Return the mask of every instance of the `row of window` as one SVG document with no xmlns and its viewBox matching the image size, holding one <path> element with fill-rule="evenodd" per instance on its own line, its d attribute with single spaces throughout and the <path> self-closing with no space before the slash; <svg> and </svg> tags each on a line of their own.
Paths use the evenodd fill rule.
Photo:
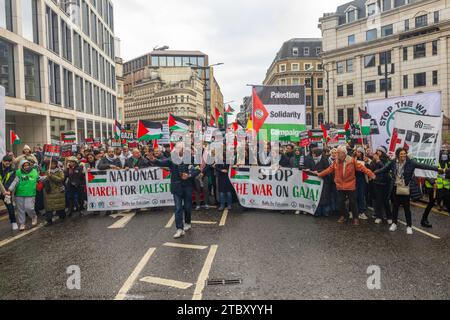
<svg viewBox="0 0 450 320">
<path fill-rule="evenodd" d="M 300 70 L 300 63 L 291 63 L 290 65 L 290 69 L 289 71 L 310 71 L 312 70 L 310 69 L 315 67 L 310 63 L 303 63 L 303 68 L 304 69 Z M 283 73 L 288 71 L 287 67 L 287 64 L 279 64 L 278 69 L 279 71 L 277 72 Z M 317 64 L 316 67 L 317 68 L 313 71 L 322 71 L 323 69 L 323 64 Z"/>
<path fill-rule="evenodd" d="M 293 85 L 305 85 L 306 88 L 311 88 L 311 78 L 305 78 L 303 83 L 300 82 L 300 78 L 292 78 L 290 84 Z M 315 80 L 315 88 L 319 89 L 323 89 L 323 80 L 322 78 L 318 78 L 316 79 Z M 279 79 L 278 82 L 279 85 L 284 85 L 282 86 L 288 85 L 288 83 L 287 79 Z"/>
<path fill-rule="evenodd" d="M 95 138 L 99 138 L 103 137 L 103 139 L 109 139 L 114 138 L 113 129 L 113 125 L 108 123 L 104 123 L 96 122 L 89 120 L 81 119 L 77 119 L 77 135 L 78 141 L 83 141 L 87 138 L 93 139 Z M 59 140 L 59 137 L 56 139 Z"/>
<path fill-rule="evenodd" d="M 428 73 L 424 72 L 413 74 L 413 88 L 427 87 L 427 74 Z M 365 93 L 368 94 L 377 92 L 376 81 L 377 80 L 365 81 Z M 438 71 L 432 71 L 432 82 L 431 80 L 432 85 L 438 85 L 439 81 L 438 75 Z M 379 79 L 379 91 L 383 93 L 386 89 L 386 83 L 385 79 Z M 403 89 L 409 89 L 409 75 L 403 75 Z M 388 80 L 388 91 L 392 91 L 392 85 L 390 77 Z"/>
<path fill-rule="evenodd" d="M 371 41 L 376 40 L 379 36 L 384 37 L 390 36 L 394 34 L 394 24 L 390 24 L 380 27 L 380 36 L 379 33 L 378 28 L 371 29 L 366 31 L 366 37 L 365 41 Z M 415 17 L 415 27 L 418 28 L 424 27 L 428 25 L 428 15 L 427 14 Z M 348 46 L 352 45 L 356 43 L 356 38 L 355 34 L 348 35 Z M 440 16 L 439 11 L 435 11 L 433 14 L 434 19 L 434 23 L 440 23 Z M 410 20 L 408 19 L 404 21 L 404 31 L 410 30 Z"/>
<path fill-rule="evenodd" d="M 308 47 L 304 47 L 303 50 L 303 56 L 310 56 L 311 49 Z M 299 56 L 300 50 L 298 47 L 293 47 L 292 50 L 292 55 L 295 56 Z M 316 46 L 315 51 L 316 56 L 320 56 L 321 52 L 321 47 L 317 47 Z"/>
<path fill-rule="evenodd" d="M 311 113 L 307 113 L 306 116 L 306 124 L 307 126 L 311 126 L 312 124 L 312 115 Z M 324 123 L 324 115 L 323 113 L 319 113 L 317 117 L 317 122 L 319 125 Z"/>
<path fill-rule="evenodd" d="M 344 125 L 345 121 L 344 114 L 345 114 L 345 110 L 343 109 L 338 109 L 337 112 L 337 124 L 340 125 Z M 349 108 L 348 110 L 347 108 L 347 118 L 350 123 L 354 123 L 354 110 L 353 108 Z"/>
</svg>

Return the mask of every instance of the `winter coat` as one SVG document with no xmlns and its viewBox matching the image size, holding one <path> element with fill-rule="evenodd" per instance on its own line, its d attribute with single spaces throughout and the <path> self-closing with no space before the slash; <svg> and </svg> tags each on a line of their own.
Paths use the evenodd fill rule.
<svg viewBox="0 0 450 320">
<path fill-rule="evenodd" d="M 111 166 L 115 166 L 121 168 L 123 167 L 119 158 L 115 158 L 111 160 L 106 157 L 103 157 L 100 161 L 97 166 L 98 170 L 102 170 L 102 171 L 111 169 Z"/>
<path fill-rule="evenodd" d="M 194 186 L 194 180 L 200 173 L 200 169 L 190 165 L 182 164 L 178 165 L 169 160 L 170 159 L 162 160 L 155 159 L 153 162 L 152 160 L 150 164 L 158 167 L 169 168 L 171 175 L 171 193 L 175 195 L 182 195 L 185 190 L 192 190 Z M 187 173 L 191 176 L 186 180 L 181 179 L 181 173 Z"/>
<path fill-rule="evenodd" d="M 353 157 L 347 156 L 345 160 L 341 162 L 342 161 L 337 160 L 326 170 L 318 174 L 319 177 L 325 177 L 335 172 L 335 176 L 334 180 L 336 185 L 337 190 L 348 191 L 356 191 L 356 172 L 362 172 L 372 178 L 376 177 L 374 173 L 364 165 L 357 161 Z"/>
<path fill-rule="evenodd" d="M 293 152 L 289 153 L 287 153 L 282 155 L 280 161 L 280 166 L 283 167 L 288 167 L 286 168 L 292 167 L 291 164 L 292 163 L 291 159 L 294 158 L 295 158 L 295 156 Z"/>
<path fill-rule="evenodd" d="M 328 157 L 322 156 L 320 161 L 316 164 L 312 156 L 310 154 L 304 158 L 304 164 L 303 168 L 313 171 L 322 172 L 329 168 L 329 162 Z M 327 176 L 323 178 L 323 186 L 321 198 L 319 204 L 321 206 L 328 206 L 330 203 L 330 196 L 332 180 L 332 176 Z"/>
<path fill-rule="evenodd" d="M 438 167 L 431 166 L 424 164 L 422 164 L 408 158 L 406 158 L 406 161 L 403 174 L 404 181 L 406 186 L 409 186 L 414 175 L 415 170 L 418 169 L 433 171 L 439 171 Z M 394 160 L 389 163 L 383 168 L 376 171 L 375 173 L 378 175 L 387 173 L 391 172 L 395 178 L 396 177 L 397 171 L 397 160 Z M 391 184 L 395 184 L 395 179 L 392 179 Z"/>
<path fill-rule="evenodd" d="M 4 190 L 8 190 L 15 178 L 16 171 L 14 170 L 12 166 L 5 168 L 0 162 L 0 193 L 4 191 Z"/>
<path fill-rule="evenodd" d="M 65 178 L 63 170 L 58 170 L 51 173 L 47 173 L 47 180 L 45 181 L 44 196 L 44 205 L 46 212 L 50 212 L 59 211 L 65 210 L 66 204 L 65 199 L 64 178 Z"/>
<path fill-rule="evenodd" d="M 229 174 L 230 166 L 226 164 L 216 164 L 215 169 L 218 185 L 218 192 L 221 193 L 226 193 L 231 192 L 233 191 L 233 187 L 231 183 L 229 178 Z M 225 173 L 221 171 L 223 170 L 227 170 L 227 172 Z"/>
<path fill-rule="evenodd" d="M 15 179 L 11 184 L 9 188 L 10 191 L 15 191 L 15 197 L 36 197 L 36 187 L 39 180 L 39 174 L 36 169 L 33 168 L 28 174 L 20 169 L 16 171 L 16 175 Z"/>
<path fill-rule="evenodd" d="M 142 169 L 140 168 L 145 168 L 149 167 L 150 164 L 149 163 L 145 158 L 141 157 L 137 159 L 133 158 L 135 157 L 130 157 L 132 158 L 128 158 L 125 162 L 125 166 L 124 167 L 132 169 L 138 167 L 136 168 Z"/>
<path fill-rule="evenodd" d="M 391 181 L 388 171 L 387 173 L 383 173 L 377 174 L 377 175 L 376 179 L 372 182 L 376 185 L 382 186 L 386 186 L 390 184 L 390 179 Z M 388 163 L 386 160 L 386 162 L 380 161 L 377 162 L 373 161 L 370 166 L 371 171 L 375 172 L 375 173 L 379 170 L 383 169 Z"/>
<path fill-rule="evenodd" d="M 69 189 L 72 187 L 78 188 L 86 185 L 86 180 L 84 171 L 82 167 L 78 165 L 71 169 L 66 169 L 64 172 L 65 177 L 64 180 L 66 183 L 67 189 Z"/>
</svg>

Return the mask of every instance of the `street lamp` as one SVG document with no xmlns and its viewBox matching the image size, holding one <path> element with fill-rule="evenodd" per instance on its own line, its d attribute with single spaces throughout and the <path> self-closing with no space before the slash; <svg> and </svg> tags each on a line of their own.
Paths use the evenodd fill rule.
<svg viewBox="0 0 450 320">
<path fill-rule="evenodd" d="M 324 67 L 324 71 L 326 72 L 327 76 L 327 91 L 326 89 L 327 97 L 327 109 L 328 119 L 328 123 L 330 123 L 330 97 L 329 92 L 330 94 L 329 79 L 329 73 L 337 70 L 336 68 L 334 69 L 328 70 L 326 69 L 328 68 Z"/>
<path fill-rule="evenodd" d="M 304 71 L 309 72 L 311 72 L 310 80 L 311 94 L 311 108 L 312 124 L 312 128 L 314 131 L 315 127 L 315 117 L 314 94 L 314 67 L 312 66 L 308 69 Z"/>
</svg>

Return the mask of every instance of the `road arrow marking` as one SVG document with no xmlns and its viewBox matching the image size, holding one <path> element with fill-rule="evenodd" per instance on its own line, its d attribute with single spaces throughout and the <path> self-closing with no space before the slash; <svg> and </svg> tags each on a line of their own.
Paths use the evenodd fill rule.
<svg viewBox="0 0 450 320">
<path fill-rule="evenodd" d="M 113 218 L 123 217 L 121 219 L 116 222 L 112 225 L 107 228 L 110 229 L 117 229 L 124 228 L 131 220 L 135 215 L 135 213 L 121 213 L 112 215 L 110 216 Z"/>
</svg>

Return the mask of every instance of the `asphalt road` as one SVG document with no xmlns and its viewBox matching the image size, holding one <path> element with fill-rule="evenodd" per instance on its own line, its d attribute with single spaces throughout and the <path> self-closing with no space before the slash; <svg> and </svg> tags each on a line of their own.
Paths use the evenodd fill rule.
<svg viewBox="0 0 450 320">
<path fill-rule="evenodd" d="M 194 212 L 194 228 L 183 239 L 173 240 L 174 229 L 171 208 L 159 211 L 141 212 L 134 216 L 122 217 L 97 216 L 73 217 L 47 228 L 40 226 L 24 234 L 12 233 L 7 220 L 0 220 L 0 299 L 145 299 L 182 300 L 201 299 L 207 300 L 264 299 L 450 299 L 450 217 L 434 212 L 430 219 L 435 228 L 422 234 L 420 226 L 412 236 L 407 236 L 403 224 L 396 233 L 389 233 L 387 225 L 376 226 L 371 219 L 358 227 L 336 224 L 336 218 L 316 218 L 309 216 L 282 215 L 274 212 L 233 210 L 226 214 L 213 210 Z M 65 272 L 69 266 L 78 266 L 81 274 L 80 290 L 69 290 L 66 284 L 70 275 Z M 381 289 L 371 290 L 367 287 L 369 265 L 379 267 Z M 414 226 L 419 226 L 420 214 L 424 209 L 414 208 Z M 219 284 L 206 285 L 206 279 L 219 280 Z M 236 282 L 224 285 L 223 279 Z"/>
</svg>

